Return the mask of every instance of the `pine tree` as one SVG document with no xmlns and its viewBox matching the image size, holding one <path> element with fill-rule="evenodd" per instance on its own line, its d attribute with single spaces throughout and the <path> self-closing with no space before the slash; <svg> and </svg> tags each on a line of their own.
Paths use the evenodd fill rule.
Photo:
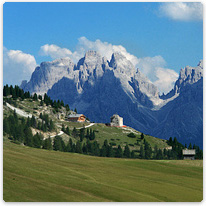
<svg viewBox="0 0 206 206">
<path fill-rule="evenodd" d="M 66 131 L 65 128 L 65 126 L 66 125 L 62 124 L 62 129 L 61 129 L 64 133 Z"/>
<path fill-rule="evenodd" d="M 76 149 L 75 152 L 78 153 L 82 153 L 82 147 L 80 141 L 77 141 L 76 145 Z"/>
<path fill-rule="evenodd" d="M 38 94 L 34 93 L 33 98 L 34 101 L 37 101 L 38 99 L 37 95 Z"/>
<path fill-rule="evenodd" d="M 59 136 L 55 136 L 54 141 L 53 147 L 55 151 L 59 150 L 60 151 L 65 151 L 65 144 L 61 137 Z"/>
<path fill-rule="evenodd" d="M 131 153 L 131 158 L 135 158 L 135 152 L 133 150 Z"/>
<path fill-rule="evenodd" d="M 145 153 L 145 157 L 146 159 L 150 159 L 152 154 L 152 149 L 147 141 L 145 139 L 145 149 L 144 147 Z"/>
<path fill-rule="evenodd" d="M 67 103 L 66 105 L 65 108 L 66 106 L 66 111 L 70 111 L 69 105 Z"/>
<path fill-rule="evenodd" d="M 72 133 L 73 137 L 76 138 L 77 136 L 77 132 L 76 127 L 74 127 Z"/>
<path fill-rule="evenodd" d="M 140 148 L 140 158 L 143 159 L 145 158 L 144 148 L 142 144 Z"/>
<path fill-rule="evenodd" d="M 124 151 L 124 157 L 130 158 L 131 156 L 130 150 L 128 145 L 126 145 Z"/>
<path fill-rule="evenodd" d="M 43 141 L 43 149 L 52 150 L 53 149 L 52 142 L 51 138 L 50 137 L 48 138 Z"/>
<path fill-rule="evenodd" d="M 110 145 L 108 145 L 107 150 L 107 155 L 105 156 L 109 157 L 113 157 L 114 156 L 114 152 L 112 146 Z"/>
<path fill-rule="evenodd" d="M 68 126 L 66 129 L 66 134 L 69 135 L 70 135 L 70 131 Z"/>
<path fill-rule="evenodd" d="M 25 134 L 24 144 L 31 147 L 33 146 L 33 137 L 31 129 L 28 127 L 26 127 L 24 132 Z"/>
<path fill-rule="evenodd" d="M 83 153 L 86 154 L 88 153 L 88 151 L 85 143 L 84 142 L 82 149 Z"/>
<path fill-rule="evenodd" d="M 157 158 L 158 160 L 163 159 L 163 154 L 161 149 L 159 149 L 157 154 Z"/>
<path fill-rule="evenodd" d="M 157 145 L 155 145 L 154 150 L 153 158 L 156 159 L 157 159 L 158 149 Z"/>
<path fill-rule="evenodd" d="M 121 158 L 122 158 L 123 154 L 122 149 L 120 145 L 119 144 L 116 152 L 116 157 Z"/>
</svg>

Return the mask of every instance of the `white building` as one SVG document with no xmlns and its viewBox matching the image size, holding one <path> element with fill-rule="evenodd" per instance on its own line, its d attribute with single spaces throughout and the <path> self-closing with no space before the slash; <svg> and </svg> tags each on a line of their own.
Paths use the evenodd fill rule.
<svg viewBox="0 0 206 206">
<path fill-rule="evenodd" d="M 110 126 L 117 126 L 122 127 L 123 125 L 123 118 L 116 114 L 115 114 L 109 119 L 111 119 Z"/>
</svg>

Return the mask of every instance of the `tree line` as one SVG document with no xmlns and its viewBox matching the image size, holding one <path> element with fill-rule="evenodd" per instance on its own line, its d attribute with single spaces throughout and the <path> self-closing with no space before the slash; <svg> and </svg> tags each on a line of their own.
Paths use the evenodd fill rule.
<svg viewBox="0 0 206 206">
<path fill-rule="evenodd" d="M 67 111 L 70 111 L 70 108 L 68 104 L 64 104 L 63 100 L 52 100 L 45 92 L 44 96 L 40 95 L 37 95 L 35 92 L 32 96 L 29 91 L 25 92 L 24 91 L 23 89 L 19 88 L 19 86 L 15 85 L 14 88 L 11 84 L 9 87 L 7 83 L 3 88 L 3 95 L 5 98 L 11 95 L 12 99 L 15 100 L 18 98 L 19 98 L 22 100 L 26 99 L 30 99 L 34 101 L 36 101 L 40 100 L 40 106 L 43 106 L 45 102 L 46 106 L 51 105 L 54 110 L 54 111 L 59 112 L 57 111 L 63 107 L 65 107 Z M 76 108 L 75 110 L 77 111 Z"/>
</svg>

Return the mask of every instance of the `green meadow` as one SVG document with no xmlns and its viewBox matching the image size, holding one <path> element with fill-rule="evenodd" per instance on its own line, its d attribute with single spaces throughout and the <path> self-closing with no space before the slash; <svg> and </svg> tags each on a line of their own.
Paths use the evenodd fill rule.
<svg viewBox="0 0 206 206">
<path fill-rule="evenodd" d="M 77 202 L 82 201 L 104 201 L 108 202 L 113 201 L 117 202 L 121 201 L 128 202 L 155 202 L 160 201 L 185 202 L 200 202 L 203 198 L 203 160 L 190 161 L 178 160 L 149 160 L 129 159 L 107 158 L 97 157 L 71 153 L 67 153 L 37 149 L 15 144 L 8 141 L 8 139 L 4 138 L 3 149 L 3 199 L 7 202 L 58 202 L 73 201 Z"/>
</svg>

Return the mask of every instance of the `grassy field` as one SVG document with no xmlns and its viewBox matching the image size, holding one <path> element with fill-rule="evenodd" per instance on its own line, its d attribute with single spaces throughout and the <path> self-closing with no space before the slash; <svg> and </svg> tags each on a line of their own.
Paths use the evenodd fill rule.
<svg viewBox="0 0 206 206">
<path fill-rule="evenodd" d="M 136 145 L 138 139 L 139 141 L 139 145 L 141 145 L 143 144 L 143 140 L 140 139 L 140 137 L 141 133 L 129 127 L 130 128 L 114 127 L 109 127 L 104 124 L 96 124 L 90 128 L 96 131 L 96 139 L 100 145 L 103 145 L 104 140 L 107 139 L 109 143 L 115 142 L 117 145 L 125 146 L 126 144 L 130 145 L 134 145 L 135 146 L 130 146 L 131 149 L 138 149 L 141 147 Z M 144 135 L 146 140 L 150 143 L 151 147 L 153 147 L 157 144 L 158 148 L 164 148 L 169 146 L 166 142 L 166 140 L 161 139 L 153 137 L 148 135 Z M 128 137 L 128 134 L 131 133 L 132 130 L 136 136 L 136 138 L 134 138 Z"/>
<path fill-rule="evenodd" d="M 191 161 L 175 160 L 166 161 L 143 160 L 104 158 L 83 155 L 72 153 L 65 153 L 31 148 L 11 143 L 5 138 L 3 145 L 3 198 L 5 202 L 28 201 L 46 201 L 50 202 L 79 201 L 124 201 L 129 202 L 138 201 L 142 202 L 155 201 L 176 201 L 180 202 L 184 201 L 188 202 L 193 201 L 198 202 L 203 199 L 203 162 L 200 160 Z"/>
</svg>

